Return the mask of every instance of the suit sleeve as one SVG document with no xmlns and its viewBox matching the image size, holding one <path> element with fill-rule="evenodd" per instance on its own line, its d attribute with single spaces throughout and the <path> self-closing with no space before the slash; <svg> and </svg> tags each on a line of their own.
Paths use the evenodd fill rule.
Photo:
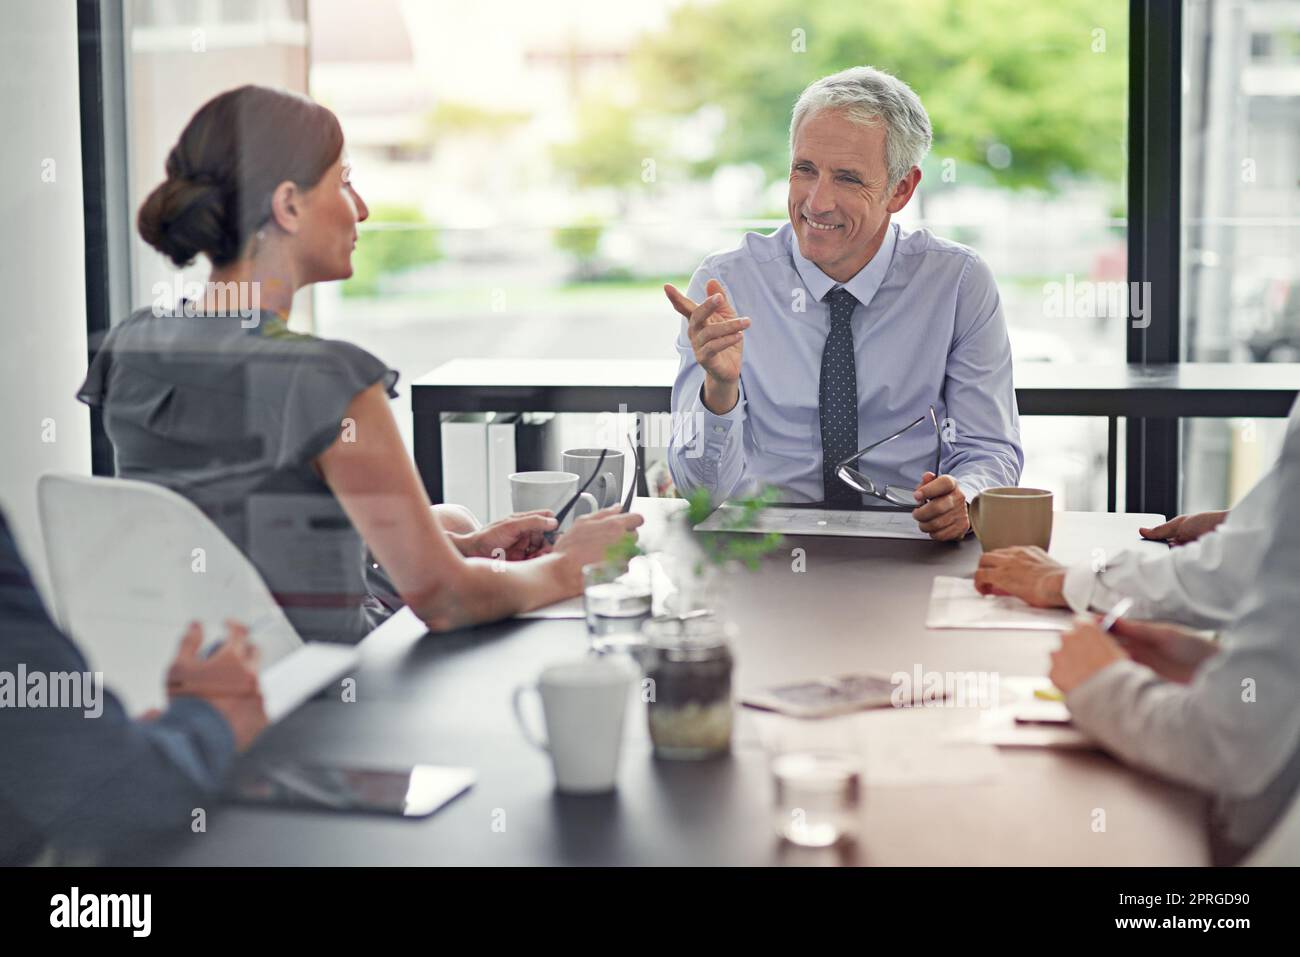
<svg viewBox="0 0 1300 957">
<path fill-rule="evenodd" d="M 97 697 L 83 697 L 79 707 L 3 707 L 0 711 L 4 747 L 0 749 L 0 804 L 18 817 L 17 828 L 36 832 L 47 842 L 67 849 L 112 850 L 149 835 L 187 827 L 193 810 L 212 801 L 235 753 L 231 728 L 216 710 L 200 699 L 176 699 L 159 719 L 147 722 L 131 719 L 117 698 L 100 685 Z M 0 671 L 16 676 L 21 665 L 26 674 L 84 673 L 88 667 L 82 655 L 50 620 L 6 530 L 0 524 Z M 168 663 L 159 661 L 160 681 Z"/>
</svg>

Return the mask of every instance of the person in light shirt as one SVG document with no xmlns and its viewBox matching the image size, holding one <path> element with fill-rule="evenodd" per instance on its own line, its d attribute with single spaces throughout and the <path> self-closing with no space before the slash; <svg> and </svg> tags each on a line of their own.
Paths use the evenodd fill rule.
<svg viewBox="0 0 1300 957">
<path fill-rule="evenodd" d="M 1233 509 L 1179 516 L 1156 527 L 1140 529 L 1144 537 L 1174 546 L 1164 554 L 1126 551 L 1093 565 L 1064 566 L 1036 547 L 1005 548 L 982 554 L 975 576 L 976 589 L 987 595 L 1013 595 L 1037 607 L 1068 607 L 1079 613 L 1107 611 L 1125 597 L 1135 600 L 1128 617 L 1137 619 L 1164 618 L 1197 628 L 1216 629 L 1233 621 L 1257 576 L 1264 550 L 1278 515 L 1277 507 L 1281 465 L 1270 470 Z M 1287 436 L 1300 433 L 1300 404 L 1298 400 L 1289 414 Z"/>
<path fill-rule="evenodd" d="M 771 235 L 748 234 L 737 248 L 707 257 L 695 273 L 685 294 L 669 284 L 664 291 L 682 320 L 676 347 L 681 361 L 672 396 L 674 426 L 668 459 L 675 485 L 684 492 L 707 488 L 716 502 L 775 485 L 785 501 L 851 509 L 889 506 L 838 479 L 835 466 L 850 455 L 925 416 L 926 423 L 879 447 L 856 466 L 877 484 L 895 486 L 923 531 L 938 540 L 960 540 L 970 529 L 966 502 L 988 487 L 1017 485 L 1023 464 L 1009 342 L 997 287 L 988 266 L 970 249 L 922 229 L 907 231 L 890 220 L 909 203 L 922 177 L 919 165 L 932 144 L 930 121 L 917 95 L 903 81 L 870 67 L 856 67 L 817 81 L 801 93 L 792 113 L 788 223 Z M 941 425 L 941 441 L 927 415 L 932 406 Z"/>
<path fill-rule="evenodd" d="M 1300 780 L 1300 594 L 1300 525 L 1275 512 L 1267 526 L 1249 577 L 1235 579 L 1245 590 L 1217 641 L 1181 625 L 1120 619 L 1112 633 L 1103 633 L 1094 618 L 1082 616 L 1051 657 L 1050 679 L 1064 694 L 1075 725 L 1125 761 L 1215 796 L 1214 850 L 1219 863 L 1235 862 L 1267 834 L 1295 798 Z M 1300 488 L 1300 426 L 1294 409 L 1280 459 L 1269 482 L 1275 490 Z"/>
</svg>

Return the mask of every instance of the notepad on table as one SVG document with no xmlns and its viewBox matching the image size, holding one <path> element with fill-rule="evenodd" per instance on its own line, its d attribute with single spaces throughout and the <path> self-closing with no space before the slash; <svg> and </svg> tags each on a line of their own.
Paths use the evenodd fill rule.
<svg viewBox="0 0 1300 957">
<path fill-rule="evenodd" d="M 933 582 L 925 627 L 939 629 L 985 629 L 1061 631 L 1071 627 L 1074 615 L 1069 610 L 1034 608 L 1018 598 L 1010 596 L 984 596 L 979 594 L 972 579 L 937 575 Z"/>
<path fill-rule="evenodd" d="M 981 711 L 978 724 L 970 735 L 969 740 L 1004 748 L 1035 748 L 1092 749 L 1097 747 L 1095 742 L 1070 722 L 1069 712 L 1064 702 L 1039 699 L 1036 692 L 1051 688 L 1051 681 L 1045 676 L 1004 676 L 999 677 L 1000 703 L 998 707 Z"/>
</svg>

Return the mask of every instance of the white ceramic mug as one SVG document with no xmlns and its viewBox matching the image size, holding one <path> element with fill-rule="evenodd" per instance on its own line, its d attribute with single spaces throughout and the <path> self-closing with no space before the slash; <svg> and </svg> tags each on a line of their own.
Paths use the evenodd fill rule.
<svg viewBox="0 0 1300 957">
<path fill-rule="evenodd" d="M 544 669 L 535 685 L 524 685 L 515 689 L 512 701 L 516 719 L 525 738 L 536 747 L 551 754 L 558 791 L 576 794 L 590 794 L 610 791 L 615 787 L 622 740 L 624 716 L 628 708 L 629 694 L 637 675 L 634 666 L 623 656 L 611 655 L 585 658 L 551 665 Z M 534 690 L 540 695 L 545 719 L 547 739 L 541 740 L 534 736 L 523 713 L 523 697 Z"/>
<path fill-rule="evenodd" d="M 594 474 L 603 450 L 605 458 L 588 489 L 602 509 L 620 503 L 622 493 L 624 474 L 624 453 L 615 449 L 588 448 L 568 449 L 562 453 L 563 469 L 579 475 L 580 485 Z"/>
<path fill-rule="evenodd" d="M 547 508 L 557 515 L 573 497 L 579 486 L 579 477 L 576 473 L 561 471 L 531 471 L 514 473 L 509 476 L 512 506 L 515 513 Z M 583 492 L 565 519 L 561 529 L 568 529 L 576 518 L 597 510 L 599 506 L 594 496 L 588 492 Z"/>
</svg>

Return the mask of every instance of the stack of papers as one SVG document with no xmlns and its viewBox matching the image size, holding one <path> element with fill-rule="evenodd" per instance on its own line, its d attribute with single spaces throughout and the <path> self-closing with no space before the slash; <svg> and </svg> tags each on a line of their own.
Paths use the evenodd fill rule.
<svg viewBox="0 0 1300 957">
<path fill-rule="evenodd" d="M 932 628 L 1061 631 L 1068 629 L 1073 621 L 1073 613 L 1065 609 L 1043 609 L 1031 607 L 1019 598 L 1008 596 L 984 596 L 977 593 L 972 579 L 941 576 L 934 578 L 925 627 Z"/>
</svg>

